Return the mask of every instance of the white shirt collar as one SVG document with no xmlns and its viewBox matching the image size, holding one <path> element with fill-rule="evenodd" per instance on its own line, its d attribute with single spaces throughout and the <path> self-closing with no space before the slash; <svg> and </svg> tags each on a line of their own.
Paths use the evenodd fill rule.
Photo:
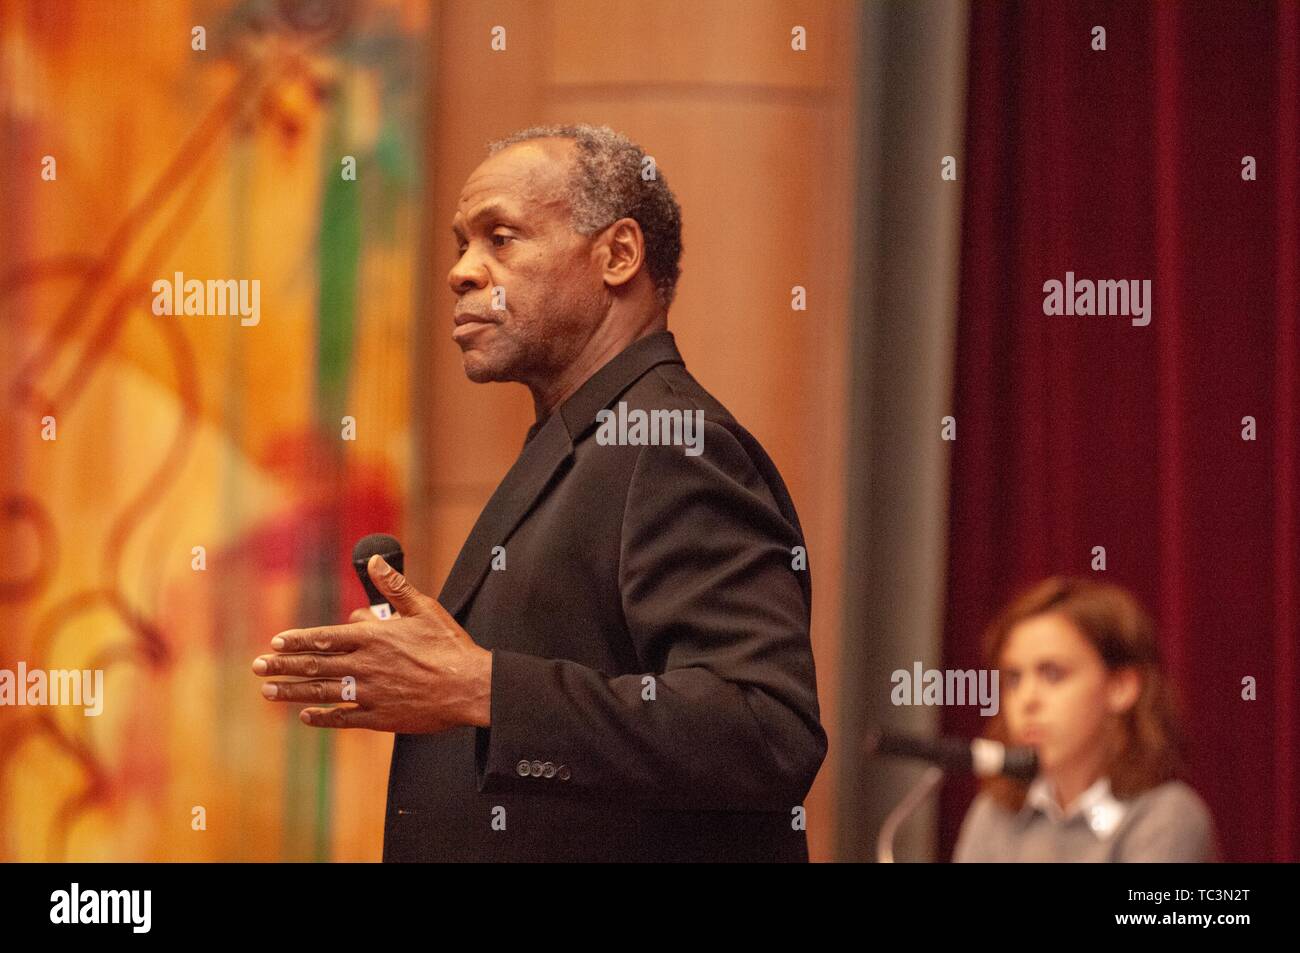
<svg viewBox="0 0 1300 953">
<path fill-rule="evenodd" d="M 1029 785 L 1022 812 L 1042 811 L 1053 823 L 1064 824 L 1081 815 L 1089 828 L 1101 840 L 1106 840 L 1117 828 L 1127 810 L 1126 806 L 1112 795 L 1108 777 L 1100 778 L 1080 794 L 1068 812 L 1063 812 L 1056 801 L 1054 786 L 1046 777 L 1040 776 Z"/>
</svg>

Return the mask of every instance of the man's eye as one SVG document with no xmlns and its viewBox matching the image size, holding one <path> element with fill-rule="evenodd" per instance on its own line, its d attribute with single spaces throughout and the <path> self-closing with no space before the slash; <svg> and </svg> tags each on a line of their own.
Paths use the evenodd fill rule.
<svg viewBox="0 0 1300 953">
<path fill-rule="evenodd" d="M 499 233 L 493 233 L 490 238 L 496 248 L 504 247 L 504 242 L 508 240 L 514 240 L 515 237 L 507 234 Z M 461 244 L 457 246 L 455 254 L 457 259 L 464 256 L 468 248 L 468 244 Z M 501 240 L 500 244 L 497 240 Z"/>
</svg>

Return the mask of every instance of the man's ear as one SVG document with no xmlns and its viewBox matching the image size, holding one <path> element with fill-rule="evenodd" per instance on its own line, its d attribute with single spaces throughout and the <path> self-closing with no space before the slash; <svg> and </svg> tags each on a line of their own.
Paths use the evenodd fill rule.
<svg viewBox="0 0 1300 953">
<path fill-rule="evenodd" d="M 634 219 L 625 217 L 616 221 L 606 228 L 602 239 L 608 250 L 602 277 L 607 285 L 613 287 L 620 286 L 632 280 L 644 265 L 644 236 L 639 225 Z"/>
<path fill-rule="evenodd" d="M 1107 707 L 1109 712 L 1114 715 L 1126 714 L 1136 703 L 1142 689 L 1142 677 L 1136 668 L 1129 666 L 1115 670 L 1108 675 L 1107 694 Z"/>
</svg>

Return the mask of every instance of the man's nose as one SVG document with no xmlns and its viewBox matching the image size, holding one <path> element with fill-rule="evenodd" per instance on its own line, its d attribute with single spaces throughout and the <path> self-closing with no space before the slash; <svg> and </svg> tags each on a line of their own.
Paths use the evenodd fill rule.
<svg viewBox="0 0 1300 953">
<path fill-rule="evenodd" d="M 468 249 L 465 254 L 461 256 L 449 271 L 448 280 L 451 290 L 458 295 L 477 288 L 484 288 L 487 284 L 487 276 L 485 270 L 477 259 L 476 253 Z"/>
</svg>

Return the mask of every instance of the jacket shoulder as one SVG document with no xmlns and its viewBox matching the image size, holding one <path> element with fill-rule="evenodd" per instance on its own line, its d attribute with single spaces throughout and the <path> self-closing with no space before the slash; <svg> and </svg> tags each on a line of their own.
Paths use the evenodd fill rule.
<svg viewBox="0 0 1300 953">
<path fill-rule="evenodd" d="M 1121 859 L 1143 861 L 1206 862 L 1218 859 L 1217 832 L 1208 806 L 1190 786 L 1179 780 L 1170 780 L 1146 791 L 1134 798 L 1125 826 Z"/>
<path fill-rule="evenodd" d="M 954 848 L 952 859 L 954 863 L 985 862 L 1002 859 L 1006 844 L 1010 842 L 1012 835 L 1011 831 L 1014 815 L 999 804 L 986 792 L 979 792 L 973 800 L 962 822 Z"/>
</svg>

